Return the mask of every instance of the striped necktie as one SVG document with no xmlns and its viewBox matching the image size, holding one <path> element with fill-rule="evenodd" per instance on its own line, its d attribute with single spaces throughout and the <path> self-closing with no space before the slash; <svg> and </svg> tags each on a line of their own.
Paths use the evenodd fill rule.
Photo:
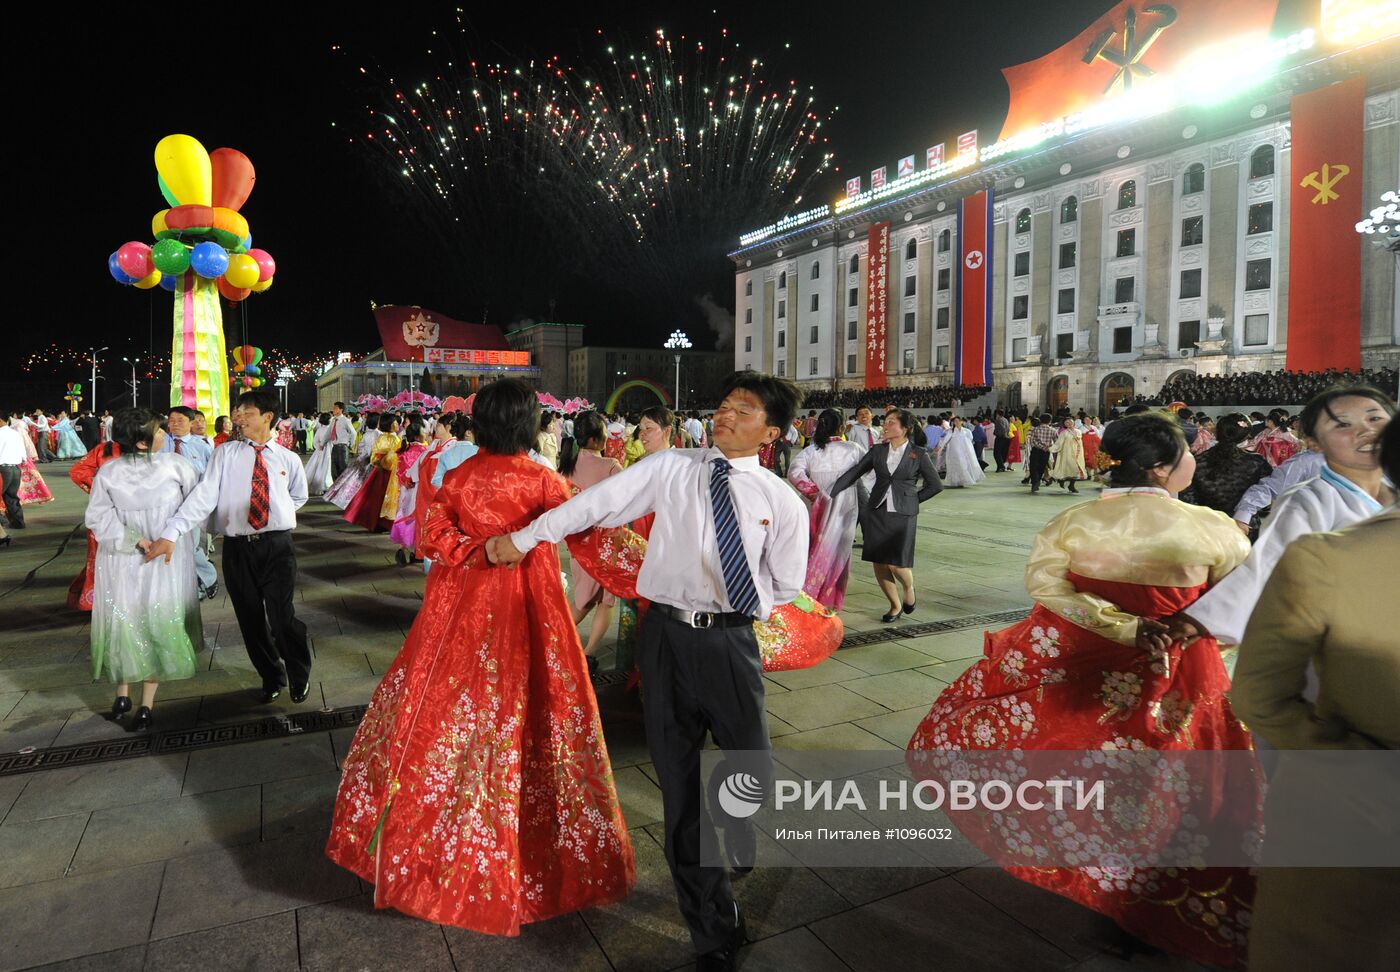
<svg viewBox="0 0 1400 972">
<path fill-rule="evenodd" d="M 731 498 L 729 480 L 730 464 L 725 458 L 712 459 L 710 492 L 716 538 L 728 598 L 733 611 L 755 617 L 759 610 L 759 598 L 747 562 L 742 538 Z"/>
<path fill-rule="evenodd" d="M 269 520 L 270 504 L 268 470 L 263 454 L 266 445 L 252 445 L 255 452 L 255 461 L 251 480 L 249 512 L 248 517 L 249 525 L 256 531 L 260 531 L 268 525 Z"/>
</svg>

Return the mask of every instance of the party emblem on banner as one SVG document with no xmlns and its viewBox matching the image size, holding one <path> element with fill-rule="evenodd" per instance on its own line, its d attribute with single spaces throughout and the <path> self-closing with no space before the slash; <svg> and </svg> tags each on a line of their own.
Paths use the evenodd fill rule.
<svg viewBox="0 0 1400 972">
<path fill-rule="evenodd" d="M 1144 8 L 1143 13 L 1154 17 L 1155 21 L 1149 30 L 1140 35 L 1136 10 L 1129 6 L 1124 16 L 1122 50 L 1109 50 L 1109 45 L 1118 32 L 1113 27 L 1105 28 L 1090 44 L 1083 58 L 1084 63 L 1090 64 L 1099 59 L 1105 60 L 1117 68 L 1105 89 L 1105 93 L 1110 93 L 1121 83 L 1123 92 L 1130 91 L 1135 77 L 1147 78 L 1154 74 L 1153 70 L 1140 62 L 1147 51 L 1165 30 L 1178 20 L 1178 11 L 1168 4 L 1151 4 Z"/>
<path fill-rule="evenodd" d="M 1310 188 L 1318 190 L 1312 198 L 1310 203 L 1325 205 L 1329 202 L 1340 198 L 1339 194 L 1334 188 L 1338 182 L 1350 173 L 1350 167 L 1344 164 L 1331 165 L 1323 164 L 1320 170 L 1316 170 L 1308 174 L 1299 184 L 1302 188 Z"/>
<path fill-rule="evenodd" d="M 431 347 L 436 345 L 439 337 L 439 323 L 429 317 L 427 319 L 421 311 L 415 315 L 403 321 L 402 327 L 405 343 L 412 347 L 426 346 Z"/>
</svg>

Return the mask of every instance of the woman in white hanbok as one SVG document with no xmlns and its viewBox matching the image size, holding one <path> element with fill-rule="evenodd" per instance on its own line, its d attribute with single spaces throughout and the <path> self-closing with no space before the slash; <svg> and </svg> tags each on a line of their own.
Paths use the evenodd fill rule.
<svg viewBox="0 0 1400 972">
<path fill-rule="evenodd" d="M 343 510 L 347 509 L 360 491 L 371 472 L 371 454 L 379 436 L 380 414 L 370 413 L 365 418 L 365 424 L 360 437 L 354 458 L 341 474 L 325 492 L 324 496 L 326 500 Z"/>
<path fill-rule="evenodd" d="M 845 423 L 841 413 L 827 408 L 818 418 L 812 444 L 803 449 L 790 466 L 788 478 L 811 503 L 809 555 L 807 573 L 803 588 L 812 598 L 836 612 L 843 606 L 852 555 L 852 545 L 859 512 L 859 500 L 856 491 L 847 490 L 832 498 L 829 490 L 841 475 L 859 462 L 866 449 L 863 445 L 835 438 Z"/>
<path fill-rule="evenodd" d="M 975 484 L 985 479 L 985 474 L 977 459 L 971 431 L 965 426 L 960 416 L 953 416 L 951 420 L 951 429 L 940 444 L 946 467 L 943 483 L 945 487 L 959 488 Z"/>
<path fill-rule="evenodd" d="M 1264 587 L 1288 545 L 1300 535 L 1338 530 L 1377 515 L 1396 499 L 1395 484 L 1387 484 L 1380 473 L 1380 437 L 1395 411 L 1395 403 L 1382 391 L 1365 386 L 1330 390 L 1314 397 L 1302 411 L 1299 424 L 1306 437 L 1316 443 L 1325 460 L 1319 475 L 1287 490 L 1276 499 L 1247 560 L 1189 607 L 1189 611 L 1176 617 L 1175 636 L 1207 634 L 1221 642 L 1238 645 Z M 1314 698 L 1318 681 L 1310 670 L 1305 697 Z M 1233 657 L 1226 664 L 1233 670 Z"/>
<path fill-rule="evenodd" d="M 158 417 L 145 409 L 124 409 L 114 418 L 113 435 L 123 454 L 103 464 L 94 478 L 84 521 L 98 543 L 94 563 L 94 593 L 90 640 L 93 678 L 104 676 L 117 687 L 111 716 L 121 720 L 131 709 L 129 683 L 143 682 L 141 704 L 132 723 L 132 730 L 149 729 L 158 682 L 193 677 L 203 640 L 192 535 L 188 534 L 177 540 L 170 558 L 146 562 L 143 555 L 148 541 L 159 537 L 166 523 L 199 481 L 192 465 L 173 453 L 161 453 L 164 437 Z"/>
<path fill-rule="evenodd" d="M 331 418 L 329 413 L 321 413 L 313 428 L 313 453 L 306 466 L 309 495 L 323 495 L 332 483 L 330 450 Z"/>
</svg>

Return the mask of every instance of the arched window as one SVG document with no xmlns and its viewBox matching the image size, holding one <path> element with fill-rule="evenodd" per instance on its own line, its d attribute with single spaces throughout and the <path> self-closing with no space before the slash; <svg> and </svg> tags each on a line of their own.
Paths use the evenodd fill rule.
<svg viewBox="0 0 1400 972">
<path fill-rule="evenodd" d="M 1068 405 L 1068 378 L 1065 374 L 1053 377 L 1047 387 L 1047 408 L 1053 414 L 1058 414 L 1061 409 Z"/>
<path fill-rule="evenodd" d="M 1016 216 L 1015 230 L 1017 234 L 1021 234 L 1029 232 L 1031 228 L 1031 212 L 1029 208 L 1023 208 Z"/>
<path fill-rule="evenodd" d="M 1202 192 L 1204 188 L 1205 170 L 1203 163 L 1193 163 L 1187 167 L 1183 175 L 1183 185 L 1182 190 L 1183 194 L 1190 194 Z"/>
<path fill-rule="evenodd" d="M 855 274 L 859 272 L 859 258 L 858 254 L 854 254 L 849 258 L 848 271 L 851 274 Z"/>
<path fill-rule="evenodd" d="M 1106 413 L 1130 402 L 1135 395 L 1135 386 L 1133 377 L 1123 372 L 1116 372 L 1105 378 L 1101 385 L 1101 397 L 1102 411 Z"/>
<path fill-rule="evenodd" d="M 810 279 L 815 280 L 820 278 L 820 262 L 814 262 L 811 264 Z"/>
<path fill-rule="evenodd" d="M 905 259 L 915 259 L 917 256 L 917 239 L 912 237 L 906 242 L 905 253 Z"/>
<path fill-rule="evenodd" d="M 951 233 L 950 229 L 944 229 L 939 236 L 938 250 L 940 253 L 945 252 L 949 252 L 951 248 Z"/>
<path fill-rule="evenodd" d="M 1121 210 L 1135 207 L 1137 205 L 1136 198 L 1136 184 L 1134 180 L 1128 180 L 1121 185 L 1119 191 L 1117 208 Z"/>
<path fill-rule="evenodd" d="M 780 273 L 778 280 L 778 289 L 781 290 L 785 289 L 787 284 L 787 276 L 785 271 Z"/>
<path fill-rule="evenodd" d="M 1067 223 L 1072 223 L 1077 221 L 1077 207 L 1078 209 L 1077 197 L 1071 195 L 1062 202 L 1060 209 L 1060 221 L 1062 224 Z"/>
<path fill-rule="evenodd" d="M 1272 176 L 1275 170 L 1275 153 L 1272 145 L 1261 145 L 1252 153 L 1250 163 L 1250 179 Z"/>
</svg>

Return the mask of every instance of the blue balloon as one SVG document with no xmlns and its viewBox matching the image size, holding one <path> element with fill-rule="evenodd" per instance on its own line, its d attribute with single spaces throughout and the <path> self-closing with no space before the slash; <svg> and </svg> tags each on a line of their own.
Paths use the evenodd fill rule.
<svg viewBox="0 0 1400 972">
<path fill-rule="evenodd" d="M 228 253 L 217 243 L 206 241 L 195 246 L 192 250 L 190 256 L 190 267 L 201 276 L 207 279 L 215 279 L 222 276 L 227 271 L 229 260 Z"/>
<path fill-rule="evenodd" d="M 129 285 L 134 283 L 135 279 L 126 274 L 122 269 L 118 260 L 118 255 L 115 250 L 109 257 L 108 265 L 109 271 L 115 280 L 122 285 Z"/>
<path fill-rule="evenodd" d="M 178 275 L 168 274 L 163 274 L 159 282 L 159 286 L 165 290 L 173 293 L 175 291 L 178 279 Z"/>
<path fill-rule="evenodd" d="M 250 232 L 242 241 L 242 244 L 245 250 L 252 248 L 252 237 Z"/>
</svg>

